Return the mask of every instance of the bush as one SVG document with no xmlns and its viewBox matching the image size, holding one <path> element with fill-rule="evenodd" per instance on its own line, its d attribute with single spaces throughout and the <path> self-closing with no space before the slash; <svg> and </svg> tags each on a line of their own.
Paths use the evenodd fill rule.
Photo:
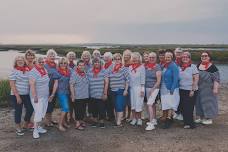
<svg viewBox="0 0 228 152">
<path fill-rule="evenodd" d="M 10 92 L 10 88 L 9 81 L 7 80 L 0 80 L 0 106 L 9 106 L 9 100 Z"/>
</svg>

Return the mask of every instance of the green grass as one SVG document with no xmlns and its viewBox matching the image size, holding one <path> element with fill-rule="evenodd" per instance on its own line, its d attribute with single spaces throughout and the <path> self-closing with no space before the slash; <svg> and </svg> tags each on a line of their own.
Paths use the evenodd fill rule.
<svg viewBox="0 0 228 152">
<path fill-rule="evenodd" d="M 10 92 L 10 88 L 9 81 L 7 80 L 0 80 L 0 106 L 9 106 L 9 100 Z"/>
</svg>

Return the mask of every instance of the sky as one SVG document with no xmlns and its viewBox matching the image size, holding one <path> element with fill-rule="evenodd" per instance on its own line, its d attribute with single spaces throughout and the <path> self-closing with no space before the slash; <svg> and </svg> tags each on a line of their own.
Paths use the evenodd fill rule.
<svg viewBox="0 0 228 152">
<path fill-rule="evenodd" d="M 0 0 L 0 44 L 66 44 L 89 43 L 107 43 L 130 44 L 228 44 L 228 0 Z"/>
</svg>

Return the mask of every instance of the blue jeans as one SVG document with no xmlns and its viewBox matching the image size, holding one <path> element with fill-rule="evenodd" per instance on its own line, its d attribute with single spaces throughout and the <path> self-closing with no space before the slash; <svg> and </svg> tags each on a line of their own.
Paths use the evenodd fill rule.
<svg viewBox="0 0 228 152">
<path fill-rule="evenodd" d="M 61 110 L 63 112 L 69 112 L 69 95 L 65 94 L 57 94 L 58 99 L 60 104 Z"/>
<path fill-rule="evenodd" d="M 14 112 L 15 118 L 15 123 L 17 124 L 21 123 L 21 119 L 23 106 L 24 105 L 26 109 L 25 118 L 24 116 L 24 121 L 29 122 L 33 113 L 34 110 L 30 100 L 30 96 L 28 95 L 20 95 L 22 102 L 23 103 L 19 104 L 18 105 L 17 100 L 15 95 L 11 95 L 10 97 L 14 108 L 15 110 L 15 114 Z"/>
<path fill-rule="evenodd" d="M 126 102 L 126 98 L 127 97 L 123 96 L 124 89 L 120 89 L 117 91 L 112 91 L 111 94 L 113 101 L 114 99 L 115 107 L 115 111 L 118 112 L 123 112 L 125 108 Z"/>
</svg>

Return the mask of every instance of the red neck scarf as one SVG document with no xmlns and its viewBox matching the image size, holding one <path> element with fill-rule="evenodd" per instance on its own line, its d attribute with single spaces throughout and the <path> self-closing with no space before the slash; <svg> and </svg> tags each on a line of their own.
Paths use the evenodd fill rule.
<svg viewBox="0 0 228 152">
<path fill-rule="evenodd" d="M 45 76 L 47 73 L 44 67 L 38 67 L 36 64 L 35 66 L 36 70 L 40 73 L 41 77 Z"/>
<path fill-rule="evenodd" d="M 68 68 L 64 69 L 66 68 L 58 68 L 58 72 L 62 75 L 66 77 L 69 77 L 70 75 L 69 69 Z"/>
<path fill-rule="evenodd" d="M 181 68 L 183 72 L 186 68 L 187 68 L 191 66 L 192 62 L 190 61 L 189 63 L 185 63 L 181 64 Z"/>
<path fill-rule="evenodd" d="M 132 64 L 132 70 L 130 71 L 134 71 L 136 74 L 137 70 L 136 72 L 137 68 L 142 64 L 139 63 L 135 63 L 137 64 Z"/>
<path fill-rule="evenodd" d="M 164 66 L 165 65 L 165 61 L 161 61 L 160 64 L 160 65 Z"/>
<path fill-rule="evenodd" d="M 56 63 L 55 62 L 51 62 L 48 60 L 46 60 L 45 63 L 49 65 L 48 66 L 52 68 L 56 68 Z"/>
<path fill-rule="evenodd" d="M 31 70 L 29 68 L 28 66 L 24 66 L 22 67 L 16 66 L 15 69 L 23 72 L 24 73 Z"/>
<path fill-rule="evenodd" d="M 97 76 L 101 70 L 103 68 L 99 67 L 101 68 L 96 68 L 94 66 L 92 70 L 94 77 L 98 77 Z"/>
<path fill-rule="evenodd" d="M 177 58 L 175 61 L 176 64 L 179 65 L 181 64 L 181 58 Z"/>
<path fill-rule="evenodd" d="M 72 61 L 70 61 L 69 66 L 72 70 L 75 66 L 74 62 Z"/>
<path fill-rule="evenodd" d="M 109 68 L 112 63 L 112 61 L 108 61 L 110 62 L 105 63 L 104 67 L 105 69 Z"/>
<path fill-rule="evenodd" d="M 117 65 L 116 63 L 112 71 L 114 73 L 120 72 L 119 71 L 122 66 L 122 63 L 118 63 Z"/>
<path fill-rule="evenodd" d="M 85 72 L 84 71 L 80 71 L 79 68 L 76 68 L 76 72 L 79 76 L 84 77 L 85 76 Z"/>
<path fill-rule="evenodd" d="M 209 69 L 208 68 L 211 63 L 210 61 L 206 62 L 201 62 L 202 65 L 204 65 L 205 69 Z"/>
<path fill-rule="evenodd" d="M 164 65 L 164 69 L 165 67 L 167 69 L 170 64 L 171 63 L 165 63 Z"/>
<path fill-rule="evenodd" d="M 145 63 L 144 65 L 146 69 L 154 69 L 156 65 L 156 63 Z"/>
</svg>

